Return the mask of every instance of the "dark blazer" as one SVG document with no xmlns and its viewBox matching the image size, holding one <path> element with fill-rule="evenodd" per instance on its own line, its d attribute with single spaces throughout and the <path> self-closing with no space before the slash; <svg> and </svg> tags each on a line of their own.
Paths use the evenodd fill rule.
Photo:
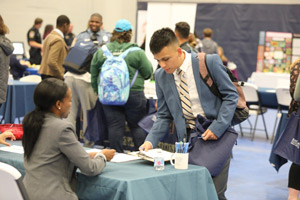
<svg viewBox="0 0 300 200">
<path fill-rule="evenodd" d="M 214 95 L 200 77 L 199 66 L 199 62 L 196 54 L 192 52 L 192 65 L 194 77 L 200 101 L 206 116 L 208 119 L 212 119 L 213 121 L 209 128 L 217 137 L 220 137 L 230 125 L 236 106 L 238 99 L 238 94 L 227 73 L 218 55 L 215 54 L 211 55 L 206 55 L 206 60 L 210 73 L 222 96 L 222 100 Z M 150 141 L 155 149 L 159 141 L 165 134 L 169 128 L 170 123 L 174 119 L 177 132 L 178 141 L 182 141 L 186 134 L 186 128 L 184 115 L 183 115 L 181 103 L 174 79 L 173 74 L 166 73 L 163 69 L 159 69 L 155 74 L 156 90 L 158 101 L 158 107 L 157 118 L 151 130 L 146 139 L 146 141 Z"/>
</svg>

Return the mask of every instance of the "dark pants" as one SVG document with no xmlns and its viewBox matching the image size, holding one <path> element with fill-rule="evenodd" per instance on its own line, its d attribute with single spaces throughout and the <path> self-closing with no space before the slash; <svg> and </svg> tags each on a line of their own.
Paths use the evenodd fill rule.
<svg viewBox="0 0 300 200">
<path fill-rule="evenodd" d="M 138 123 L 147 112 L 147 101 L 144 95 L 144 91 L 131 91 L 127 103 L 123 106 L 117 106 L 103 105 L 104 112 L 107 120 L 109 136 L 110 147 L 114 149 L 118 152 L 123 152 L 123 138 L 125 130 L 125 125 L 126 120 L 130 129 L 133 140 L 135 146 L 134 150 L 138 150 L 138 147 L 143 144 L 146 137 L 146 133 L 138 125 Z"/>
<path fill-rule="evenodd" d="M 60 79 L 58 78 L 53 76 L 42 74 L 41 75 L 41 79 L 43 80 L 49 78 L 55 78 Z M 60 80 L 62 80 L 61 78 Z M 63 80 L 64 80 L 64 79 L 63 78 Z"/>
<path fill-rule="evenodd" d="M 218 197 L 219 200 L 226 200 L 225 193 L 227 189 L 228 176 L 229 172 L 230 160 L 231 158 L 230 155 L 226 162 L 221 171 L 217 176 L 213 177 L 212 176 L 213 180 L 215 186 Z"/>
<path fill-rule="evenodd" d="M 300 165 L 298 165 L 294 163 L 293 162 L 290 168 L 289 172 L 288 187 L 291 188 L 298 190 L 300 190 L 300 182 L 299 178 L 300 174 Z"/>
<path fill-rule="evenodd" d="M 31 64 L 33 64 L 40 65 L 42 58 L 41 53 L 41 49 L 37 48 L 31 48 L 29 52 L 30 54 L 30 58 L 29 60 Z"/>
</svg>

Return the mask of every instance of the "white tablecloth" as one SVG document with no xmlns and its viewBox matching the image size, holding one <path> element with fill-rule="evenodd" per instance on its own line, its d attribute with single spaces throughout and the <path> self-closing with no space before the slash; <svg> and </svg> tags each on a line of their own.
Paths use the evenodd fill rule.
<svg viewBox="0 0 300 200">
<path fill-rule="evenodd" d="M 266 88 L 284 88 L 289 87 L 290 81 L 290 74 L 286 73 L 282 74 L 270 72 L 265 73 L 261 72 L 253 72 L 250 78 L 249 77 L 247 82 L 249 82 L 253 83 L 259 87 Z"/>
</svg>

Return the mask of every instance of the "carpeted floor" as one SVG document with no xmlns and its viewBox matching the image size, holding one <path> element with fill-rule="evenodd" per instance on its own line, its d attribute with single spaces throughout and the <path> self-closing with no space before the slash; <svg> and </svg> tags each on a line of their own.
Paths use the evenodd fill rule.
<svg viewBox="0 0 300 200">
<path fill-rule="evenodd" d="M 276 171 L 269 163 L 269 158 L 272 145 L 269 140 L 266 140 L 265 133 L 260 131 L 256 131 L 254 141 L 251 141 L 250 134 L 244 133 L 243 137 L 239 136 L 237 144 L 233 149 L 233 156 L 231 163 L 229 176 L 228 187 L 226 195 L 229 200 L 287 200 L 288 194 L 287 181 L 288 183 L 288 174 L 291 163 L 289 162 L 281 167 L 278 173 Z M 267 129 L 268 131 L 269 137 L 271 137 L 273 129 L 276 114 L 276 110 L 269 110 L 266 114 Z M 262 126 L 262 122 L 257 125 L 260 129 Z M 254 122 L 254 116 L 249 119 Z M 237 125 L 235 130 L 240 131 Z M 243 123 L 243 126 L 247 126 L 247 123 Z"/>
</svg>

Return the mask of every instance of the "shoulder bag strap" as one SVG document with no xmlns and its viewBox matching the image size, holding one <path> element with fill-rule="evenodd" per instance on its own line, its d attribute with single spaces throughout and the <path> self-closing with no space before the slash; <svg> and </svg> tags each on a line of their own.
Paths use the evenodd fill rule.
<svg viewBox="0 0 300 200">
<path fill-rule="evenodd" d="M 206 62 L 206 54 L 202 52 L 201 52 L 199 53 L 198 54 L 199 66 L 200 76 L 204 82 L 209 88 L 214 95 L 220 98 L 222 98 L 220 93 L 217 87 L 214 83 L 212 78 L 209 72 Z"/>
</svg>

